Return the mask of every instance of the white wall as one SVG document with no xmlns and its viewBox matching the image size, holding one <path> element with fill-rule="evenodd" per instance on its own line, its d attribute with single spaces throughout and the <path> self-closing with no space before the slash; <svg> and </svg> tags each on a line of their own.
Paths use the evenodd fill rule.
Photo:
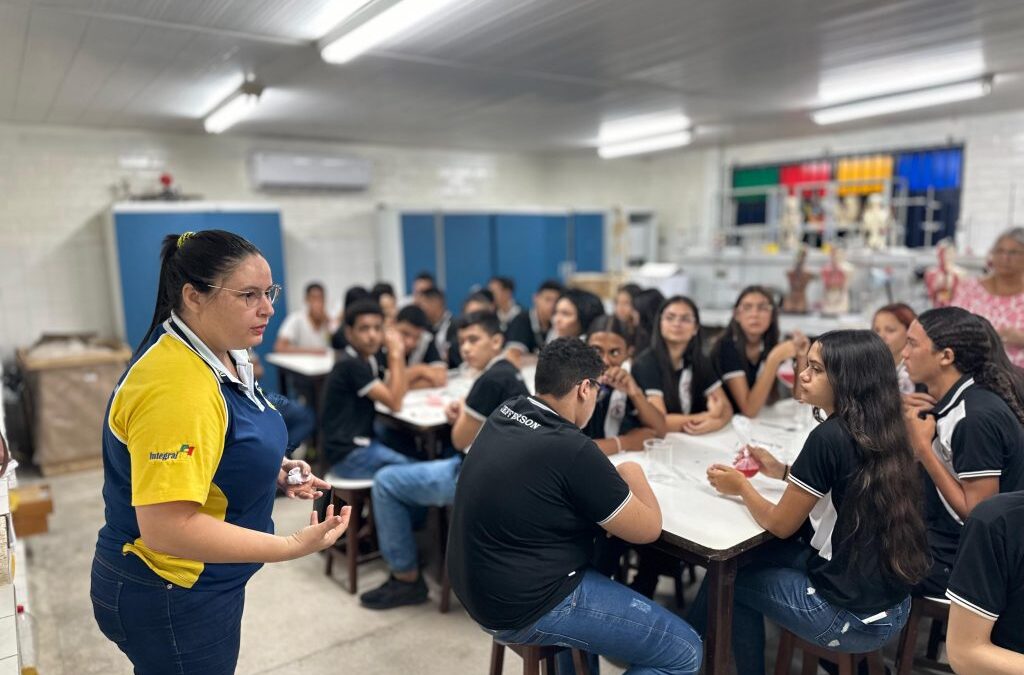
<svg viewBox="0 0 1024 675">
<path fill-rule="evenodd" d="M 987 251 L 997 233 L 1012 224 L 1024 224 L 1024 110 L 1006 113 L 945 119 L 856 131 L 831 133 L 802 138 L 726 147 L 722 149 L 717 175 L 708 176 L 707 183 L 720 185 L 730 165 L 782 161 L 841 154 L 959 143 L 965 144 L 964 178 L 959 230 L 963 233 L 958 239 L 965 252 L 981 254 Z"/>
<path fill-rule="evenodd" d="M 108 336 L 115 332 L 103 240 L 106 215 L 117 185 L 128 180 L 135 192 L 156 190 L 159 170 L 124 168 L 123 157 L 153 159 L 173 175 L 185 193 L 219 201 L 270 201 L 281 205 L 285 242 L 289 306 L 299 306 L 303 284 L 315 278 L 324 281 L 336 301 L 347 285 L 374 282 L 375 256 L 373 231 L 377 204 L 462 207 L 483 206 L 610 207 L 617 204 L 643 202 L 649 193 L 650 162 L 629 160 L 611 163 L 585 157 L 570 158 L 225 137 L 149 133 L 134 131 L 0 125 L 0 357 L 7 358 L 16 346 L 26 345 L 47 330 L 92 330 Z M 255 193 L 249 186 L 246 163 L 250 150 L 257 149 L 349 152 L 371 160 L 375 171 L 371 190 L 356 193 Z"/>
</svg>

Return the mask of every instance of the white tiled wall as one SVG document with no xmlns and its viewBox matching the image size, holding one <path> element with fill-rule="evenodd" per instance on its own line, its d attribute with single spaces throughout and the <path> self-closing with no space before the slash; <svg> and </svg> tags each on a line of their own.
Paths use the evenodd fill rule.
<svg viewBox="0 0 1024 675">
<path fill-rule="evenodd" d="M 103 239 L 108 207 L 115 199 L 115 186 L 126 180 L 136 193 L 155 190 L 160 169 L 124 168 L 125 157 L 133 167 L 143 160 L 157 163 L 173 174 L 183 191 L 216 201 L 271 201 L 281 206 L 285 240 L 288 297 L 291 307 L 301 302 L 301 289 L 308 280 L 321 279 L 336 298 L 349 284 L 374 282 L 375 257 L 373 229 L 377 204 L 443 207 L 534 205 L 552 207 L 583 206 L 605 208 L 644 199 L 649 192 L 650 161 L 603 162 L 593 157 L 551 157 L 255 139 L 63 128 L 0 125 L 0 359 L 48 330 L 91 330 L 107 335 L 115 333 Z M 248 154 L 253 149 L 350 152 L 373 161 L 374 177 L 370 191 L 352 193 L 283 192 L 264 194 L 250 190 L 246 166 Z"/>
<path fill-rule="evenodd" d="M 958 242 L 965 250 L 981 254 L 988 249 L 997 233 L 1012 224 L 1024 224 L 1024 110 L 990 115 L 945 119 L 921 123 L 896 125 L 880 128 L 723 148 L 719 174 L 708 179 L 709 184 L 720 186 L 730 165 L 780 161 L 849 153 L 962 143 L 965 147 L 964 178 Z"/>
</svg>

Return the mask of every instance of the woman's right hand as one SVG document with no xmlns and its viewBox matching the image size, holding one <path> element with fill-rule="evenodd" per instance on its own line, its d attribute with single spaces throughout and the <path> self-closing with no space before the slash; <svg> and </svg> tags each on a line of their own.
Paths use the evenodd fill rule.
<svg viewBox="0 0 1024 675">
<path fill-rule="evenodd" d="M 310 525 L 292 534 L 288 539 L 294 554 L 288 558 L 293 559 L 326 549 L 332 546 L 345 531 L 349 523 L 351 506 L 344 506 L 338 516 L 333 513 L 334 506 L 329 504 L 325 516 L 325 520 L 321 523 L 315 510 L 310 513 Z"/>
<path fill-rule="evenodd" d="M 751 457 L 757 462 L 761 473 L 769 477 L 781 480 L 785 474 L 785 464 L 781 462 L 766 449 L 760 446 L 748 445 L 747 448 Z"/>
</svg>

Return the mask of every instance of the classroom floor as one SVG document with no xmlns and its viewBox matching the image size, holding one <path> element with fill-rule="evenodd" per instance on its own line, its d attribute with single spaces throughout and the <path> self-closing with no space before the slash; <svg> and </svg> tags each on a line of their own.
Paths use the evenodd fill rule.
<svg viewBox="0 0 1024 675">
<path fill-rule="evenodd" d="M 462 610 L 453 596 L 452 610 L 444 616 L 438 612 L 436 586 L 428 574 L 432 595 L 429 603 L 383 612 L 367 611 L 340 586 L 345 571 L 335 567 L 336 580 L 325 578 L 321 556 L 310 556 L 303 559 L 265 566 L 248 584 L 238 674 L 243 675 L 274 675 L 345 672 L 365 675 L 487 673 L 491 641 Z M 89 592 L 89 575 L 96 534 L 103 521 L 100 470 L 48 478 L 56 502 L 48 534 L 26 539 L 30 580 L 30 608 L 36 623 L 40 651 L 39 672 L 44 675 L 131 674 L 128 659 L 100 634 L 93 620 Z M 278 532 L 292 532 L 308 520 L 309 503 L 278 498 L 274 514 Z M 360 567 L 359 587 L 366 590 L 383 582 L 386 571 L 382 563 L 374 562 Z M 658 590 L 660 601 L 671 602 L 672 581 L 664 577 Z M 522 672 L 517 657 L 507 653 L 505 673 Z M 602 659 L 601 675 L 621 675 L 623 669 Z M 769 653 L 774 655 L 775 643 L 774 632 L 769 633 Z M 686 594 L 690 600 L 697 586 L 689 587 Z"/>
</svg>

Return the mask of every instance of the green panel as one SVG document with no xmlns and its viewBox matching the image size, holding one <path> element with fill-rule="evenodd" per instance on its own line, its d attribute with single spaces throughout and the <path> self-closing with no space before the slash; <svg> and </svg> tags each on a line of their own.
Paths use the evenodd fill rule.
<svg viewBox="0 0 1024 675">
<path fill-rule="evenodd" d="M 778 185 L 780 181 L 780 170 L 778 166 L 771 166 L 767 167 L 734 168 L 732 172 L 732 188 L 746 188 Z M 745 202 L 762 198 L 752 194 L 737 198 L 737 201 Z"/>
</svg>

